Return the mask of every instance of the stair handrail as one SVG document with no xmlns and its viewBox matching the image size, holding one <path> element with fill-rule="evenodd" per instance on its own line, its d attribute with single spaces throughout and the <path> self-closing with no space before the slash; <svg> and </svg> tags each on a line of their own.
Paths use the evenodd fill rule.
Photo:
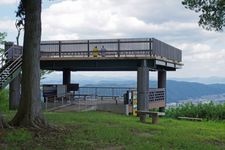
<svg viewBox="0 0 225 150">
<path fill-rule="evenodd" d="M 12 75 L 22 64 L 22 61 L 18 61 L 20 62 L 16 62 L 18 63 L 10 70 L 8 75 L 4 77 L 1 78 L 1 82 L 3 82 L 7 81 L 8 77 Z"/>
<path fill-rule="evenodd" d="M 8 70 L 8 73 L 7 71 L 5 76 L 1 75 L 0 82 L 0 88 L 4 87 L 10 82 L 11 82 L 12 79 L 14 79 L 15 75 L 13 75 L 14 73 L 18 71 L 19 72 L 21 68 L 22 64 L 22 57 L 20 56 L 21 57 L 12 63 L 15 64 L 11 67 L 10 68 L 8 67 L 7 66 L 4 70 L 3 72 L 2 70 L 1 74 L 4 74 L 2 73 L 6 71 L 5 70 Z"/>
<path fill-rule="evenodd" d="M 14 45 L 12 46 L 8 49 L 9 50 L 3 51 L 5 52 L 1 54 L 0 57 L 0 68 L 1 68 L 5 65 L 3 64 L 4 62 L 4 57 L 7 57 L 6 53 L 7 54 L 10 50 L 15 49 L 19 49 L 23 47 L 21 46 Z M 6 58 L 6 60 L 7 60 L 7 59 Z"/>
<path fill-rule="evenodd" d="M 3 74 L 4 70 L 11 67 L 15 64 L 18 63 L 18 62 L 21 58 L 22 61 L 22 55 L 18 55 L 20 56 L 15 60 L 8 66 L 6 66 L 8 67 L 4 69 L 0 74 L 1 76 Z"/>
</svg>

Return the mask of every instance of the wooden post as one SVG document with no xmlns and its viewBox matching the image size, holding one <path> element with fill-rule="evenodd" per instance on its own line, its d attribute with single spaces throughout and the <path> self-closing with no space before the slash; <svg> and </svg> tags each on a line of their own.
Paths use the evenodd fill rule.
<svg viewBox="0 0 225 150">
<path fill-rule="evenodd" d="M 158 118 L 159 118 L 157 113 L 152 113 L 152 124 L 157 124 L 158 122 Z"/>
</svg>

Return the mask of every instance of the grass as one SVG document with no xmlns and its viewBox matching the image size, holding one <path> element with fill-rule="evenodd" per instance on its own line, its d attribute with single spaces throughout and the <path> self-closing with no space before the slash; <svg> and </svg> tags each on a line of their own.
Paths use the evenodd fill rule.
<svg viewBox="0 0 225 150">
<path fill-rule="evenodd" d="M 108 113 L 102 112 L 67 112 L 65 113 L 45 113 L 47 120 L 52 124 L 56 124 L 60 127 L 64 127 L 64 130 L 55 131 L 41 130 L 42 131 L 23 129 L 9 129 L 0 131 L 0 149 L 43 149 L 122 149 L 188 149 L 195 150 L 204 149 L 225 149 L 225 129 L 224 122 L 220 121 L 215 122 L 213 121 L 193 122 L 189 121 L 181 121 L 173 119 L 164 118 L 160 118 L 160 121 L 158 125 L 154 125 L 150 124 L 151 119 L 148 119 L 148 123 L 144 124 L 140 123 L 136 117 L 130 117 Z M 7 113 L 6 116 L 12 116 L 12 113 Z"/>
<path fill-rule="evenodd" d="M 8 98 L 9 99 L 8 93 L 8 89 L 3 89 L 5 90 L 0 90 L 0 112 L 6 112 L 10 111 L 8 110 L 9 106 Z"/>
</svg>

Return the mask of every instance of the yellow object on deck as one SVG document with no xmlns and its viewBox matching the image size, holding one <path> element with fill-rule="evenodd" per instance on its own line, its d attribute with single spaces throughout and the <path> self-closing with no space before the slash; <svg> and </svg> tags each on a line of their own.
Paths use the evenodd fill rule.
<svg viewBox="0 0 225 150">
<path fill-rule="evenodd" d="M 99 53 L 99 51 L 97 47 L 96 46 L 93 50 L 93 57 L 98 57 Z"/>
</svg>

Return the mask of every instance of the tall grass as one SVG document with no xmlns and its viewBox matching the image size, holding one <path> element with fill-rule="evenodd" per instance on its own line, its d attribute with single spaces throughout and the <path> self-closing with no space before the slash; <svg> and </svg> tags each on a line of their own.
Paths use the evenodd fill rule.
<svg viewBox="0 0 225 150">
<path fill-rule="evenodd" d="M 209 120 L 224 120 L 225 118 L 225 104 L 216 104 L 212 102 L 204 104 L 202 104 L 200 103 L 196 105 L 192 103 L 188 103 L 175 108 L 171 108 L 166 111 L 167 116 L 170 117 L 176 118 L 179 117 L 192 117 L 203 118 Z"/>
<path fill-rule="evenodd" d="M 4 90 L 0 90 L 0 112 L 5 112 L 9 111 L 9 95 L 8 97 L 9 93 L 8 95 L 9 91 L 8 89 L 2 89 Z"/>
</svg>

